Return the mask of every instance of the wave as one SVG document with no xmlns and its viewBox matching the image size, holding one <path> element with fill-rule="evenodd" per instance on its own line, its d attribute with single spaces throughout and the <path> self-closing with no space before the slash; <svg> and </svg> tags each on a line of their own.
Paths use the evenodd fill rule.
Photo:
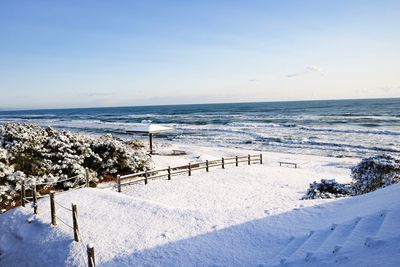
<svg viewBox="0 0 400 267">
<path fill-rule="evenodd" d="M 325 128 L 309 127 L 303 126 L 299 128 L 302 130 L 309 131 L 324 132 L 328 132 L 347 133 L 366 134 L 383 135 L 391 135 L 396 136 L 400 135 L 400 131 L 384 130 L 371 130 L 351 129 L 341 129 Z"/>
</svg>

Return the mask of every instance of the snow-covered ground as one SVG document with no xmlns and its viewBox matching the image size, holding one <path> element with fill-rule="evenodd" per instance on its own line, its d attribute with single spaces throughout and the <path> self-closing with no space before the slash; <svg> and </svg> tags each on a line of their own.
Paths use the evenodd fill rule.
<svg viewBox="0 0 400 267">
<path fill-rule="evenodd" d="M 73 201 L 78 207 L 80 230 L 84 243 L 94 244 L 97 266 L 104 266 L 341 266 L 400 266 L 400 185 L 394 185 L 362 196 L 332 200 L 300 200 L 311 182 L 326 178 L 346 182 L 350 181 L 350 167 L 356 164 L 360 159 L 340 158 L 329 158 L 316 156 L 263 152 L 264 164 L 236 167 L 231 165 L 223 169 L 215 167 L 208 173 L 204 170 L 194 171 L 191 177 L 186 175 L 174 176 L 171 181 L 164 179 L 150 181 L 147 185 L 139 184 L 124 188 L 122 194 L 109 189 L 82 189 L 58 194 L 55 201 L 68 208 Z M 85 258 L 83 254 L 81 244 L 74 242 L 72 230 L 60 222 L 54 227 L 50 226 L 49 201 L 46 197 L 39 202 L 39 213 L 30 224 L 26 221 L 32 217 L 32 209 L 28 207 L 14 209 L 0 216 L 0 266 L 84 266 Z M 186 163 L 239 155 L 256 154 L 261 152 L 234 149 L 202 147 L 184 145 L 173 147 L 166 145 L 158 149 L 161 155 L 153 155 L 157 167 L 181 165 Z M 58 216 L 67 223 L 72 224 L 70 213 L 57 205 Z M 186 150 L 188 155 L 174 156 L 163 155 L 172 149 Z M 300 168 L 279 166 L 278 161 L 297 162 Z"/>
</svg>

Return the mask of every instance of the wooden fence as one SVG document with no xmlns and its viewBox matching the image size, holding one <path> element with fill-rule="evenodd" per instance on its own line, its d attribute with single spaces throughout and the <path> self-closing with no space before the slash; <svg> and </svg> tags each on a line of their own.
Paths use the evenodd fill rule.
<svg viewBox="0 0 400 267">
<path fill-rule="evenodd" d="M 263 159 L 262 154 L 253 155 L 249 155 L 245 156 L 238 156 L 218 159 L 216 160 L 207 160 L 204 162 L 189 163 L 186 165 L 156 169 L 152 170 L 148 170 L 141 172 L 121 176 L 117 174 L 117 189 L 120 193 L 122 186 L 124 186 L 140 182 L 147 184 L 149 180 L 165 177 L 169 180 L 171 180 L 172 176 L 187 173 L 190 177 L 193 171 L 205 169 L 208 173 L 211 168 L 216 167 L 220 167 L 224 170 L 227 165 L 234 165 L 238 167 L 240 163 L 246 163 L 246 165 L 250 165 L 256 163 L 263 164 Z"/>
<path fill-rule="evenodd" d="M 25 203 L 30 203 L 33 209 L 33 213 L 37 216 L 39 214 L 38 207 L 38 199 L 49 197 L 50 205 L 51 224 L 55 227 L 59 221 L 73 230 L 74 240 L 80 244 L 82 251 L 81 255 L 82 255 L 84 262 L 87 258 L 86 266 L 91 267 L 95 267 L 95 261 L 93 245 L 87 243 L 82 239 L 78 224 L 78 217 L 77 206 L 71 202 L 71 208 L 66 207 L 56 201 L 56 191 L 51 191 L 48 195 L 39 197 L 36 188 L 37 185 L 44 185 L 51 186 L 61 182 L 69 181 L 78 177 L 71 177 L 66 179 L 50 183 L 33 184 L 31 187 L 27 187 L 24 181 L 21 184 L 21 192 L 20 197 L 22 206 L 25 207 Z M 263 159 L 262 154 L 254 155 L 250 155 L 244 156 L 238 156 L 218 159 L 216 160 L 207 160 L 204 162 L 189 163 L 186 165 L 150 170 L 121 176 L 117 174 L 117 184 L 118 192 L 121 192 L 121 187 L 127 185 L 143 181 L 147 185 L 148 180 L 166 177 L 170 180 L 172 176 L 187 173 L 190 177 L 193 171 L 205 169 L 208 173 L 211 168 L 218 167 L 225 169 L 226 166 L 233 165 L 237 167 L 242 163 L 248 165 L 255 164 L 263 164 Z M 64 221 L 56 214 L 61 211 L 64 212 L 71 212 L 72 214 L 71 218 L 72 224 Z M 86 170 L 85 184 L 82 185 L 74 189 L 59 193 L 58 194 L 66 193 L 83 187 L 89 187 L 89 174 Z M 86 253 L 84 252 L 83 243 L 87 244 Z M 32 193 L 32 197 L 27 196 L 27 191 Z"/>
<path fill-rule="evenodd" d="M 83 260 L 85 266 L 91 267 L 95 267 L 94 249 L 93 245 L 84 241 L 81 235 L 78 223 L 78 216 L 77 205 L 71 202 L 71 208 L 66 207 L 60 203 L 56 201 L 56 192 L 52 191 L 47 195 L 41 196 L 39 197 L 36 188 L 37 184 L 33 184 L 30 188 L 26 188 L 25 182 L 21 182 L 21 190 L 20 197 L 22 206 L 25 207 L 26 203 L 30 203 L 33 210 L 34 216 L 39 216 L 38 203 L 39 198 L 49 198 L 51 222 L 52 225 L 55 226 L 60 222 L 69 228 L 72 229 L 74 237 L 74 241 L 79 243 L 81 250 L 80 254 Z M 71 222 L 67 222 L 60 218 L 57 214 L 62 212 L 72 213 Z M 82 186 L 66 191 L 58 193 L 57 194 L 63 194 L 79 189 L 83 187 L 89 187 L 89 178 L 87 174 L 86 179 L 86 183 Z M 26 197 L 28 189 L 32 193 L 32 197 Z M 58 183 L 56 182 L 54 183 L 43 183 L 38 185 L 50 185 Z M 66 181 L 77 178 L 76 177 L 72 177 L 61 181 Z M 83 244 L 87 244 L 86 248 L 86 252 Z M 29 219 L 27 223 L 31 223 L 31 219 Z M 47 215 L 47 212 L 43 213 Z"/>
</svg>

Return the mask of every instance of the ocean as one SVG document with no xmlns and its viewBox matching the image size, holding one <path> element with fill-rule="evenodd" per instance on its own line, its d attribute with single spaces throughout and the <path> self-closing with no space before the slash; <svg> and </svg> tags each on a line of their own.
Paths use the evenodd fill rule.
<svg viewBox="0 0 400 267">
<path fill-rule="evenodd" d="M 333 156 L 344 156 L 357 157 L 382 153 L 400 153 L 400 99 L 340 100 L 278 102 L 209 104 L 98 108 L 61 109 L 22 111 L 0 111 L 0 123 L 9 122 L 35 123 L 44 126 L 51 126 L 60 129 L 97 134 L 111 133 L 121 137 L 129 137 L 125 131 L 133 126 L 145 123 L 155 123 L 174 127 L 177 131 L 158 135 L 155 140 L 176 143 L 189 143 L 201 145 L 232 147 L 270 151 L 275 151 Z"/>
</svg>

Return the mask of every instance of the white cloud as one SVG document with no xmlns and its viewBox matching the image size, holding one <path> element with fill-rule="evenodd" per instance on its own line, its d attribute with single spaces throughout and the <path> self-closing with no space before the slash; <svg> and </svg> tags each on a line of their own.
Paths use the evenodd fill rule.
<svg viewBox="0 0 400 267">
<path fill-rule="evenodd" d="M 115 93 L 87 93 L 83 95 L 85 95 L 91 97 L 105 96 L 109 96 L 116 95 Z"/>
<path fill-rule="evenodd" d="M 297 77 L 298 76 L 305 75 L 311 73 L 317 73 L 322 76 L 324 73 L 320 67 L 313 65 L 311 65 L 304 68 L 303 71 L 298 72 L 286 75 L 289 78 Z"/>
</svg>

